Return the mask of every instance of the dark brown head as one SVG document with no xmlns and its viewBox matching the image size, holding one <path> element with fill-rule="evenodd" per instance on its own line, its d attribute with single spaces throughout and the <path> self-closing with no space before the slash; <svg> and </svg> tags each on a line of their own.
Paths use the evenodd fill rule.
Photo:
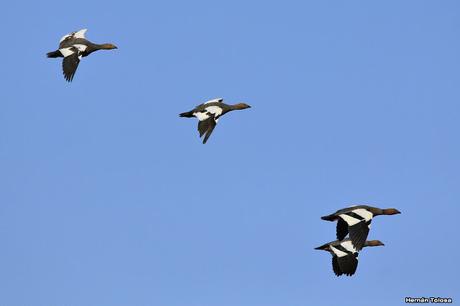
<svg viewBox="0 0 460 306">
<path fill-rule="evenodd" d="M 248 109 L 246 108 L 251 108 L 251 106 L 245 103 L 239 103 L 234 105 L 233 104 L 233 109 L 237 110 Z"/>
<path fill-rule="evenodd" d="M 372 247 L 377 246 L 384 246 L 384 242 L 383 244 L 380 240 L 370 240 L 365 242 L 364 246 Z"/>
<path fill-rule="evenodd" d="M 385 215 L 390 215 L 398 214 L 402 213 L 398 210 L 394 208 L 389 208 L 387 209 L 382 209 L 382 214 Z"/>
<path fill-rule="evenodd" d="M 103 44 L 101 45 L 101 49 L 108 50 L 114 49 L 118 49 L 117 46 L 113 45 L 115 44 L 108 43 Z"/>
</svg>

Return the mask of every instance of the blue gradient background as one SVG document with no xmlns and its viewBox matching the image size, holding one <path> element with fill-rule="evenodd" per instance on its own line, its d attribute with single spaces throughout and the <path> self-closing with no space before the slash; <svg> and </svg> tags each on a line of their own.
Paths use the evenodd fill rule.
<svg viewBox="0 0 460 306">
<path fill-rule="evenodd" d="M 460 5 L 458 1 L 190 1 L 75 1 L 9 1 L 2 3 L 0 23 L 2 30 L 2 65 L 0 102 L 0 306 L 103 306 L 132 305 L 191 306 L 404 305 L 405 296 L 438 296 L 459 298 L 458 230 L 460 167 L 459 157 Z M 375 218 L 369 238 L 382 240 L 387 246 L 363 250 L 356 276 L 337 278 L 332 272 L 330 255 L 312 248 L 334 239 L 335 226 L 318 218 L 339 208 L 362 203 L 401 209 L 403 215 Z M 95 53 L 81 62 L 73 83 L 69 84 L 62 77 L 60 60 L 46 59 L 45 53 L 56 49 L 59 39 L 66 33 L 88 27 L 87 37 L 95 43 L 114 42 L 120 49 Z M 224 116 L 206 146 L 199 141 L 195 120 L 179 118 L 178 114 L 214 97 L 224 97 L 228 103 L 247 102 L 254 107 Z"/>
</svg>

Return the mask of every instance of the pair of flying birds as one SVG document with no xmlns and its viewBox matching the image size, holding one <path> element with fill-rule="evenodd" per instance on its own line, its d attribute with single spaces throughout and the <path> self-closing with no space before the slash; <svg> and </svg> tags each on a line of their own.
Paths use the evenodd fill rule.
<svg viewBox="0 0 460 306">
<path fill-rule="evenodd" d="M 325 244 L 314 249 L 328 251 L 332 256 L 332 267 L 334 272 L 337 276 L 344 275 L 351 276 L 356 272 L 358 261 L 358 255 L 363 247 L 381 246 L 385 245 L 381 241 L 377 240 L 367 240 L 371 222 L 373 217 L 381 215 L 389 215 L 400 214 L 400 211 L 394 208 L 382 209 L 365 205 L 358 205 L 339 210 L 332 214 L 320 218 L 327 221 L 337 221 L 336 234 L 337 240 Z M 346 238 L 347 234 L 350 237 Z"/>
<path fill-rule="evenodd" d="M 105 50 L 118 49 L 115 45 L 110 43 L 96 44 L 86 39 L 85 35 L 87 28 L 82 30 L 70 33 L 62 37 L 57 50 L 47 53 L 47 58 L 63 58 L 62 66 L 64 77 L 68 82 L 72 81 L 81 59 L 98 50 Z M 199 120 L 198 129 L 200 137 L 204 136 L 202 144 L 206 143 L 214 129 L 220 117 L 229 112 L 235 110 L 240 110 L 250 108 L 249 104 L 241 103 L 231 105 L 223 103 L 223 98 L 218 98 L 206 102 L 197 106 L 192 111 L 181 113 L 179 117 L 186 117 L 188 118 L 195 117 Z"/>
</svg>

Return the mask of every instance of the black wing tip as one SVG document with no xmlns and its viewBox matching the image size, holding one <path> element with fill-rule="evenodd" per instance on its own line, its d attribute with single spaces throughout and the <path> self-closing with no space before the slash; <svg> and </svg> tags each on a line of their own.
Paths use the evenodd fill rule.
<svg viewBox="0 0 460 306">
<path fill-rule="evenodd" d="M 354 271 L 353 273 L 349 272 L 351 273 L 345 273 L 346 276 L 350 277 L 354 275 Z"/>
<path fill-rule="evenodd" d="M 74 75 L 68 75 L 64 74 L 64 78 L 68 83 L 69 81 L 69 83 L 73 81 L 73 79 Z"/>
<path fill-rule="evenodd" d="M 203 144 L 206 144 L 213 130 L 213 128 L 210 128 L 206 133 L 203 140 Z"/>
<path fill-rule="evenodd" d="M 361 251 L 364 246 L 364 242 L 362 242 L 362 238 L 358 237 L 358 238 L 354 236 L 352 237 L 350 234 L 350 239 L 353 246 L 356 250 L 357 251 Z"/>
<path fill-rule="evenodd" d="M 334 273 L 337 277 L 342 275 L 343 273 L 338 263 L 337 257 L 335 256 L 333 256 L 332 259 L 332 265 L 333 271 Z"/>
<path fill-rule="evenodd" d="M 354 275 L 357 269 L 358 263 L 357 257 L 357 253 L 355 254 L 351 254 L 346 256 L 339 259 L 338 260 L 338 265 L 342 273 L 348 276 L 350 276 Z"/>
<path fill-rule="evenodd" d="M 209 130 L 208 130 L 205 135 L 202 143 L 205 144 L 206 144 L 210 136 L 210 134 Z"/>
<path fill-rule="evenodd" d="M 352 244 L 356 251 L 361 251 L 364 246 L 364 242 L 363 244 L 360 239 L 353 239 L 350 235 L 350 239 Z"/>
<path fill-rule="evenodd" d="M 79 56 L 77 53 L 73 53 L 73 54 L 66 57 L 62 60 L 62 70 L 64 77 L 67 82 L 71 82 L 73 79 L 75 75 L 79 65 L 80 61 Z"/>
<path fill-rule="evenodd" d="M 354 225 L 350 227 L 349 226 L 350 238 L 352 243 L 355 249 L 358 251 L 362 250 L 366 241 L 367 237 L 369 233 L 369 228 L 367 223 L 365 222 L 361 222 L 359 223 Z"/>
</svg>

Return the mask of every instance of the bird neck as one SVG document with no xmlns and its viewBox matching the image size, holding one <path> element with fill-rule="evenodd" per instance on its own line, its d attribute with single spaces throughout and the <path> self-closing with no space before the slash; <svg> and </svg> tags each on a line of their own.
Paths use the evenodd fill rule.
<svg viewBox="0 0 460 306">
<path fill-rule="evenodd" d="M 364 244 L 365 247 L 369 247 L 380 246 L 383 244 L 380 241 L 376 240 L 368 240 L 370 241 L 366 241 Z"/>
<path fill-rule="evenodd" d="M 230 110 L 241 110 L 245 108 L 246 108 L 243 104 L 239 103 L 238 104 L 230 105 Z"/>
<path fill-rule="evenodd" d="M 109 43 L 105 43 L 101 44 L 93 44 L 93 47 L 97 50 L 108 50 L 113 49 L 113 45 Z"/>
<path fill-rule="evenodd" d="M 397 210 L 393 208 L 389 208 L 387 209 L 382 209 L 382 214 L 385 215 L 391 215 L 397 214 L 401 213 Z"/>
</svg>

